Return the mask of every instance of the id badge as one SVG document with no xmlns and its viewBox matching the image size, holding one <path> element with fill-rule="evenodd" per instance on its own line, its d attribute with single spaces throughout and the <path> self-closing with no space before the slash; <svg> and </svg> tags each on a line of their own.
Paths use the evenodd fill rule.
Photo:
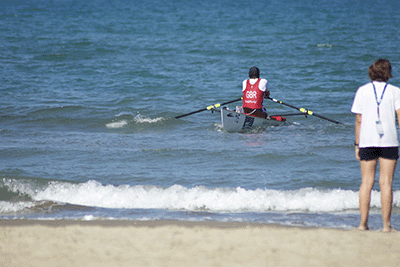
<svg viewBox="0 0 400 267">
<path fill-rule="evenodd" d="M 376 126 L 377 132 L 381 138 L 383 135 L 384 135 L 382 123 L 379 119 L 377 122 L 376 120 Z"/>
</svg>

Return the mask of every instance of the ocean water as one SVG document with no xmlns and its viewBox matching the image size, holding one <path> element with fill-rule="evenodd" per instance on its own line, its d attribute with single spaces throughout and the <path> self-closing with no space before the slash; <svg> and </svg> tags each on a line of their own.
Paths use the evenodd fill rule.
<svg viewBox="0 0 400 267">
<path fill-rule="evenodd" d="M 393 67 L 392 84 L 400 86 L 400 54 L 399 48 L 400 2 L 395 0 L 379 1 L 261 1 L 255 5 L 240 0 L 202 1 L 126 0 L 104 1 L 100 0 L 86 1 L 60 0 L 6 1 L 0 4 L 0 219 L 57 220 L 144 220 L 233 221 L 347 229 L 357 227 L 359 222 L 358 191 L 360 180 L 359 165 L 354 156 L 354 117 L 350 109 L 356 89 L 368 81 L 367 68 L 379 57 L 389 58 Z M 251 66 L 259 66 L 262 78 L 268 79 L 272 97 L 342 123 L 336 124 L 314 116 L 289 116 L 285 125 L 243 133 L 228 133 L 223 130 L 218 112 L 205 111 L 179 119 L 174 117 L 218 103 L 230 101 L 241 96 L 241 84 Z M 370 228 L 378 230 L 382 227 L 379 185 L 377 181 L 372 194 Z M 393 187 L 394 193 L 393 226 L 400 229 L 400 173 L 397 169 Z M 289 114 L 297 111 L 265 99 L 264 105 L 271 114 Z"/>
</svg>

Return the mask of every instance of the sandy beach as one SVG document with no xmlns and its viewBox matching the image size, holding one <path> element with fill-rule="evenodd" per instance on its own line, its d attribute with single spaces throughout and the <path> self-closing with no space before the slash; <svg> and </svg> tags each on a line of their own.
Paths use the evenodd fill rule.
<svg viewBox="0 0 400 267">
<path fill-rule="evenodd" d="M 363 232 L 356 230 L 287 227 L 274 225 L 235 223 L 155 221 L 149 222 L 125 221 L 46 221 L 4 220 L 0 222 L 0 266 L 400 266 L 400 233 L 388 234 L 375 231 Z"/>
</svg>

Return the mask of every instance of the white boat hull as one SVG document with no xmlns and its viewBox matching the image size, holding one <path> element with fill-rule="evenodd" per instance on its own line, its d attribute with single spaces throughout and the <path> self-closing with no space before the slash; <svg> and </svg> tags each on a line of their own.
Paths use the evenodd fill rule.
<svg viewBox="0 0 400 267">
<path fill-rule="evenodd" d="M 281 121 L 280 118 L 268 117 L 267 119 L 255 117 L 232 111 L 222 107 L 221 111 L 221 115 L 222 125 L 225 131 L 230 132 L 244 132 L 252 129 L 259 128 L 264 128 L 272 126 L 277 126 L 283 124 L 286 119 L 284 117 Z"/>
</svg>

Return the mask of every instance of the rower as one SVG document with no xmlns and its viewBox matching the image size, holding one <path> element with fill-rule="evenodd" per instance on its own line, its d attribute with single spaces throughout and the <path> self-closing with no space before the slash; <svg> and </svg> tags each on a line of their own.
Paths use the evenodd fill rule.
<svg viewBox="0 0 400 267">
<path fill-rule="evenodd" d="M 267 118 L 267 114 L 265 109 L 263 107 L 263 99 L 269 97 L 270 93 L 268 86 L 268 81 L 265 79 L 260 79 L 260 70 L 256 67 L 252 67 L 249 71 L 249 79 L 244 80 L 242 84 L 243 84 L 243 110 L 245 114 L 257 117 L 263 118 Z"/>
</svg>

